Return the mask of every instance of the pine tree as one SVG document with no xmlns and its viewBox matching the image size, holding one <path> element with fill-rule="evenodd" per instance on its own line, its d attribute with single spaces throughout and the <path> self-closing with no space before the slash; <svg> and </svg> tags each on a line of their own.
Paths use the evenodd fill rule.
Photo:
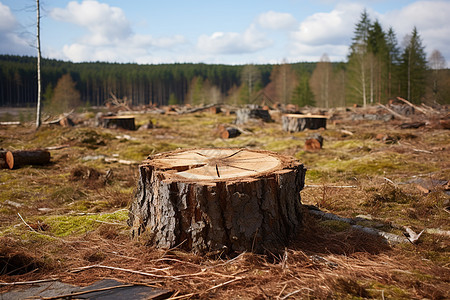
<svg viewBox="0 0 450 300">
<path fill-rule="evenodd" d="M 416 27 L 414 27 L 410 36 L 407 36 L 405 40 L 405 47 L 402 55 L 401 70 L 402 89 L 403 97 L 406 97 L 410 101 L 414 103 L 420 103 L 425 94 L 426 88 L 426 79 L 427 63 L 424 48 Z"/>
<path fill-rule="evenodd" d="M 370 67 L 370 103 L 374 103 L 374 100 L 381 104 L 381 100 L 386 98 L 385 87 L 387 84 L 386 79 L 388 60 L 388 52 L 387 45 L 386 36 L 378 20 L 374 22 L 369 30 L 368 43 L 368 49 L 370 60 L 369 59 Z"/>
<path fill-rule="evenodd" d="M 348 82 L 350 91 L 351 101 L 359 104 L 361 99 L 364 106 L 367 104 L 369 80 L 369 68 L 368 57 L 369 59 L 368 50 L 368 45 L 369 31 L 371 27 L 371 22 L 367 12 L 365 9 L 361 14 L 360 20 L 356 25 L 352 44 L 350 47 L 350 52 L 348 61 L 349 65 L 348 71 L 349 73 L 349 80 Z"/>
<path fill-rule="evenodd" d="M 387 33 L 386 38 L 386 43 L 388 59 L 387 72 L 388 79 L 387 90 L 387 94 L 388 98 L 392 98 L 394 94 L 398 94 L 399 90 L 397 81 L 398 75 L 398 68 L 400 61 L 400 50 L 398 46 L 398 43 L 396 35 L 392 27 L 390 27 Z"/>
<path fill-rule="evenodd" d="M 311 90 L 309 82 L 310 82 L 310 77 L 308 73 L 304 71 L 297 76 L 299 77 L 298 84 L 295 88 L 293 92 L 292 99 L 292 103 L 297 105 L 301 107 L 304 106 L 315 106 L 314 94 Z"/>
</svg>

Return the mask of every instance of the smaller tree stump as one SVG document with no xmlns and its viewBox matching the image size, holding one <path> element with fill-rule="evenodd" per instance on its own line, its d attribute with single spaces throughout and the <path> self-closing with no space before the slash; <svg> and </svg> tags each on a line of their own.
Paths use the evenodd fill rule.
<svg viewBox="0 0 450 300">
<path fill-rule="evenodd" d="M 263 109 L 259 108 L 244 108 L 236 111 L 236 117 L 235 124 L 240 125 L 245 124 L 252 121 L 256 121 L 271 122 L 273 121 L 270 115 L 268 110 Z"/>
<path fill-rule="evenodd" d="M 116 129 L 119 128 L 127 130 L 134 130 L 136 129 L 135 122 L 135 117 L 133 116 L 103 116 L 105 117 L 101 117 L 101 121 L 100 123 L 101 127 L 106 128 Z"/>
<path fill-rule="evenodd" d="M 316 151 L 321 149 L 323 145 L 323 137 L 319 134 L 314 134 L 308 138 L 307 139 L 305 142 L 305 150 L 310 151 Z"/>
<path fill-rule="evenodd" d="M 13 151 L 15 152 L 8 151 L 6 154 L 6 162 L 10 170 L 11 169 L 15 169 L 25 165 L 42 165 L 50 163 L 50 152 L 45 150 L 29 150 L 27 151 Z"/>
<path fill-rule="evenodd" d="M 273 152 L 242 149 L 224 148 L 226 149 L 200 149 L 182 150 L 151 156 L 140 165 L 138 186 L 135 198 L 130 207 L 128 224 L 134 238 L 142 237 L 148 242 L 160 248 L 169 248 L 177 246 L 185 250 L 201 253 L 212 251 L 229 252 L 251 251 L 255 252 L 276 251 L 284 248 L 302 226 L 303 207 L 300 197 L 300 192 L 303 187 L 306 169 L 297 160 Z"/>
<path fill-rule="evenodd" d="M 311 115 L 291 114 L 287 114 L 282 116 L 282 130 L 290 132 L 296 132 L 303 131 L 306 129 L 313 129 L 326 128 L 326 124 L 327 118 L 326 116 L 318 115 Z"/>
</svg>

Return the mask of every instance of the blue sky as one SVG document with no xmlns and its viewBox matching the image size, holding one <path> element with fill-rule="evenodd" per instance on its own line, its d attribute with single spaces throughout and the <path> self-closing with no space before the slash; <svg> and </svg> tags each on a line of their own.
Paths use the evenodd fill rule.
<svg viewBox="0 0 450 300">
<path fill-rule="evenodd" d="M 326 53 L 332 61 L 345 61 L 355 26 L 363 9 L 367 10 L 372 20 L 378 19 L 386 31 L 392 25 L 401 46 L 405 36 L 416 26 L 426 48 L 427 56 L 435 49 L 440 51 L 446 59 L 447 65 L 450 60 L 450 1 L 436 0 L 373 0 L 357 1 L 325 0 L 261 0 L 257 1 L 241 0 L 215 1 L 207 0 L 127 0 L 87 0 L 83 1 L 53 0 L 41 0 L 41 44 L 44 57 L 76 62 L 89 61 L 128 62 L 144 64 L 179 62 L 233 64 L 317 61 Z M 35 55 L 35 0 L 0 0 L 0 54 Z"/>
</svg>

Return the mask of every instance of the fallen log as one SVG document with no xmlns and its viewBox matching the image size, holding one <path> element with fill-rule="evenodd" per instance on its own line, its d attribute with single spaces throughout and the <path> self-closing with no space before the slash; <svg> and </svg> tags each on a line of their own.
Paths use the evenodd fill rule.
<svg viewBox="0 0 450 300">
<path fill-rule="evenodd" d="M 8 151 L 6 154 L 6 163 L 9 169 L 15 169 L 25 165 L 42 165 L 50 163 L 50 152 L 43 150 L 25 150 L 23 151 Z"/>
<path fill-rule="evenodd" d="M 268 151 L 225 148 L 227 149 L 202 149 L 182 150 L 151 156 L 140 165 L 137 192 L 130 207 L 128 225 L 131 226 L 132 237 L 146 239 L 145 242 L 160 248 L 171 248 L 176 246 L 182 249 L 199 253 L 211 251 L 229 252 L 244 251 L 264 252 L 265 250 L 276 251 L 285 247 L 301 226 L 303 207 L 301 203 L 300 192 L 304 185 L 305 169 L 302 164 L 292 158 Z"/>
<path fill-rule="evenodd" d="M 306 129 L 313 129 L 326 128 L 326 124 L 327 118 L 326 116 L 318 115 L 311 115 L 291 114 L 287 114 L 282 116 L 282 130 L 290 132 L 295 132 L 302 131 Z"/>
<path fill-rule="evenodd" d="M 236 128 L 232 127 L 228 127 L 223 130 L 222 130 L 220 134 L 222 139 L 223 139 L 233 138 L 238 136 L 242 133 Z"/>
</svg>

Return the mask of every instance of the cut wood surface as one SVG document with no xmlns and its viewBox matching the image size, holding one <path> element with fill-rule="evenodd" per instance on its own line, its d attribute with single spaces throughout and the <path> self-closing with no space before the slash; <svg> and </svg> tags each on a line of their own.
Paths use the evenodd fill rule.
<svg viewBox="0 0 450 300">
<path fill-rule="evenodd" d="M 25 165 L 42 165 L 46 164 L 50 162 L 50 152 L 43 150 L 25 150 L 23 151 L 8 151 L 6 154 L 6 163 L 9 169 L 13 169 L 18 168 Z"/>
<path fill-rule="evenodd" d="M 295 159 L 266 151 L 226 148 L 228 149 L 196 149 L 176 151 L 153 156 L 144 161 L 139 170 L 140 174 L 136 196 L 130 208 L 128 224 L 132 227 L 132 233 L 134 237 L 142 236 L 145 232 L 151 243 L 162 248 L 170 248 L 180 244 L 181 248 L 195 252 L 220 251 L 252 251 L 261 252 L 265 249 L 274 249 L 285 246 L 301 225 L 302 211 L 300 192 L 304 185 L 305 167 Z"/>
<path fill-rule="evenodd" d="M 322 115 L 312 115 L 290 114 L 286 114 L 282 116 L 282 127 L 284 131 L 295 132 L 302 131 L 306 129 L 313 129 L 326 128 L 327 117 Z"/>
</svg>

